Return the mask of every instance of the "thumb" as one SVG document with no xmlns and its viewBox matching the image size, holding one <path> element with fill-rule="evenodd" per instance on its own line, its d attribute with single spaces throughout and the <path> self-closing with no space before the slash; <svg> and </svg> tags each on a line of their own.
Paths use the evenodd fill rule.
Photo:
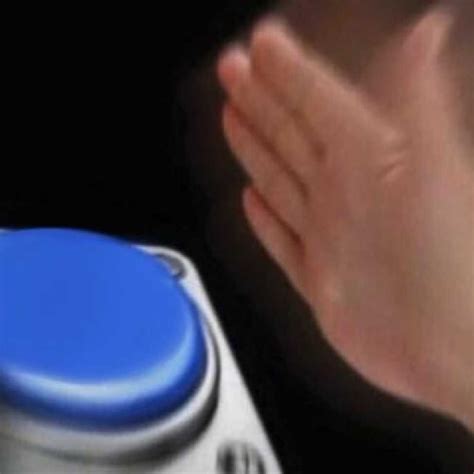
<svg viewBox="0 0 474 474">
<path fill-rule="evenodd" d="M 363 82 L 369 93 L 383 110 L 393 119 L 412 132 L 414 127 L 421 127 L 433 131 L 448 125 L 452 128 L 453 116 L 453 99 L 449 86 L 446 68 L 441 54 L 446 44 L 453 18 L 449 11 L 438 8 L 428 12 L 390 41 L 377 55 L 368 70 Z"/>
</svg>

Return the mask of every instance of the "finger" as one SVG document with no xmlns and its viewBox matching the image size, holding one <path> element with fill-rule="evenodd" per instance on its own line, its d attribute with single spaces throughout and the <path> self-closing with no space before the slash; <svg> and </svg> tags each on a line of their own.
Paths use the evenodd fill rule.
<svg viewBox="0 0 474 474">
<path fill-rule="evenodd" d="M 416 110 L 427 114 L 426 120 L 433 116 L 432 108 L 439 100 L 432 101 L 436 97 L 430 97 L 422 109 L 418 106 L 421 99 L 429 94 L 433 96 L 439 95 L 440 69 L 440 53 L 445 45 L 450 26 L 452 22 L 452 16 L 440 9 L 436 9 L 426 14 L 415 23 L 391 40 L 378 54 L 365 75 L 364 84 L 370 93 L 383 108 L 384 112 L 404 121 L 409 117 L 410 111 Z M 433 118 L 437 121 L 443 118 L 445 114 L 443 113 Z"/>
<path fill-rule="evenodd" d="M 310 56 L 284 26 L 275 21 L 261 24 L 254 33 L 250 50 L 252 64 L 259 76 L 278 96 L 284 105 L 289 110 L 304 124 L 309 136 L 316 132 L 321 140 L 334 144 L 365 141 L 369 138 L 380 136 L 381 132 L 388 133 L 383 122 L 368 99 L 353 85 L 346 80 L 321 58 L 314 54 Z"/>
<path fill-rule="evenodd" d="M 297 234 L 302 232 L 306 218 L 307 206 L 303 191 L 298 184 L 278 162 L 272 154 L 249 128 L 237 111 L 231 106 L 227 105 L 224 109 L 223 118 L 224 131 L 232 150 L 254 183 L 256 188 L 274 210 L 281 220 Z"/>
<path fill-rule="evenodd" d="M 456 102 L 446 70 L 446 66 L 441 59 L 441 52 L 446 45 L 449 31 L 453 21 L 452 16 L 446 11 L 439 9 L 430 12 L 419 20 L 405 40 L 398 59 L 399 69 L 406 65 L 410 65 L 410 72 L 400 76 L 399 98 L 407 104 L 405 108 L 405 116 L 411 125 L 416 125 L 418 135 L 429 138 L 433 146 L 433 152 L 443 150 L 443 154 L 453 154 L 453 150 L 446 150 L 446 144 L 453 144 L 454 137 L 458 137 L 460 128 L 458 112 L 456 108 Z"/>
<path fill-rule="evenodd" d="M 311 146 L 302 133 L 292 115 L 270 94 L 268 90 L 252 72 L 248 55 L 241 49 L 234 49 L 224 55 L 219 63 L 219 74 L 221 81 L 228 92 L 232 103 L 245 118 L 249 124 L 273 150 L 281 161 L 296 175 L 303 185 L 309 180 L 312 185 L 312 177 L 316 171 L 316 162 L 321 150 Z"/>
<path fill-rule="evenodd" d="M 244 189 L 243 202 L 245 213 L 253 231 L 258 239 L 271 257 L 280 267 L 284 271 L 294 288 L 303 296 L 305 291 L 304 278 L 304 263 L 302 247 L 299 241 L 284 224 L 279 221 L 277 217 L 266 204 L 256 191 L 250 187 Z"/>
<path fill-rule="evenodd" d="M 365 82 L 369 92 L 391 118 L 401 124 L 412 137 L 412 147 L 422 147 L 422 152 L 417 152 L 412 155 L 415 163 L 421 164 L 426 160 L 425 166 L 432 166 L 435 157 L 451 159 L 456 156 L 461 156 L 452 147 L 457 143 L 462 143 L 458 101 L 453 92 L 451 83 L 447 75 L 446 64 L 441 54 L 446 45 L 453 18 L 449 11 L 438 7 L 425 14 L 393 40 L 385 47 L 374 61 L 368 72 Z"/>
</svg>

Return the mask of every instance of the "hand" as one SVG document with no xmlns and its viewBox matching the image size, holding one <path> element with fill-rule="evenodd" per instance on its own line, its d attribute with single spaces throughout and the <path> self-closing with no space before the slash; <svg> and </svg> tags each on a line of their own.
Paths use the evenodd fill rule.
<svg viewBox="0 0 474 474">
<path fill-rule="evenodd" d="M 274 21 L 256 27 L 249 49 L 235 48 L 223 54 L 218 65 L 220 79 L 229 96 L 223 115 L 224 132 L 234 153 L 253 181 L 243 192 L 245 212 L 255 234 L 313 310 L 326 337 L 347 361 L 372 383 L 399 396 L 415 401 L 455 416 L 474 428 L 474 213 L 474 174 L 461 136 L 458 115 L 439 55 L 451 23 L 448 14 L 433 11 L 384 51 L 368 75 L 365 91 L 350 83 L 321 58 L 305 50 L 284 26 Z"/>
</svg>

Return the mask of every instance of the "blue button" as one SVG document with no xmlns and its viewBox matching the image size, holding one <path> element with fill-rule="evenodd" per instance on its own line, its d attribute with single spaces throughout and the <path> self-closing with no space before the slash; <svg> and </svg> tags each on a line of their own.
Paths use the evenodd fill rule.
<svg viewBox="0 0 474 474">
<path fill-rule="evenodd" d="M 5 403 L 32 415 L 52 421 L 106 429 L 143 423 L 163 417 L 184 404 L 198 386 L 206 368 L 206 348 L 200 320 L 194 305 L 165 266 L 154 258 L 121 241 L 88 232 L 58 229 L 31 229 L 0 234 L 0 399 Z"/>
</svg>

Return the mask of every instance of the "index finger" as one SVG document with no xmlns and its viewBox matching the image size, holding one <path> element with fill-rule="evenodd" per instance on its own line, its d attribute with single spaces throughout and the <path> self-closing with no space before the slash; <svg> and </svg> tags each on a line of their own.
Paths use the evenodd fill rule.
<svg viewBox="0 0 474 474">
<path fill-rule="evenodd" d="M 268 21 L 258 27 L 254 33 L 250 50 L 252 66 L 261 79 L 272 89 L 284 106 L 300 119 L 312 133 L 316 133 L 322 141 L 329 140 L 367 137 L 367 132 L 373 135 L 373 131 L 379 131 L 385 125 L 370 102 L 356 86 L 352 84 L 319 56 L 307 54 L 302 46 L 283 24 L 277 21 Z"/>
</svg>

